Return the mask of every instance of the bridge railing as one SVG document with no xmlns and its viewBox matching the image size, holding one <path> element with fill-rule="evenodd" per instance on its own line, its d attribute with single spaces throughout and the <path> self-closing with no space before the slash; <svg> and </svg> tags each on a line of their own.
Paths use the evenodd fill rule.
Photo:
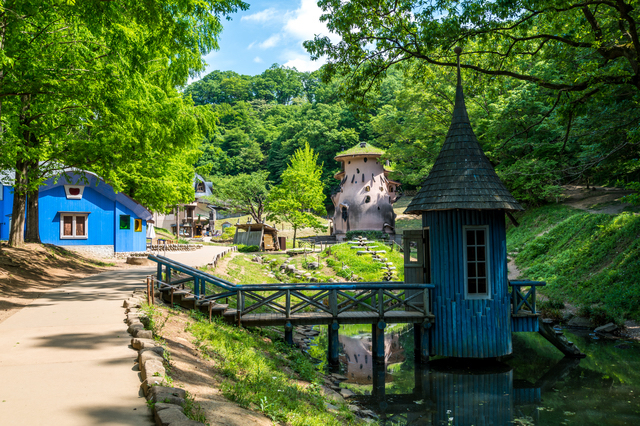
<svg viewBox="0 0 640 426">
<path fill-rule="evenodd" d="M 536 291 L 537 287 L 545 286 L 547 282 L 537 281 L 517 280 L 519 281 L 510 281 L 509 284 L 512 288 L 512 315 L 517 315 L 524 307 L 528 308 L 527 314 L 528 313 L 536 314 Z M 525 294 L 525 288 L 529 288 Z"/>
<path fill-rule="evenodd" d="M 158 272 L 155 280 L 156 286 L 163 287 L 173 295 L 175 291 L 183 289 L 185 283 L 193 281 L 193 295 L 200 301 L 218 302 L 223 300 L 237 310 L 239 317 L 252 313 L 275 313 L 282 314 L 287 318 L 303 312 L 322 312 L 336 318 L 344 312 L 353 311 L 375 313 L 382 318 L 386 312 L 397 310 L 409 310 L 423 313 L 425 316 L 431 314 L 430 301 L 430 291 L 435 285 L 422 283 L 416 284 L 397 282 L 318 283 L 274 284 L 248 284 L 238 285 L 161 256 L 148 256 L 152 260 L 158 262 Z M 180 272 L 185 275 L 172 279 L 171 270 Z"/>
</svg>

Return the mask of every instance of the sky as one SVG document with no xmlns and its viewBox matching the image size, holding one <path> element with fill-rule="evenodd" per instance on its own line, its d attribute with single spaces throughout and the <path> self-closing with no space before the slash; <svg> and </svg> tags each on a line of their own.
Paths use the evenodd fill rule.
<svg viewBox="0 0 640 426">
<path fill-rule="evenodd" d="M 222 20 L 223 30 L 219 41 L 220 49 L 212 52 L 204 57 L 208 68 L 200 77 L 214 70 L 234 71 L 240 74 L 258 75 L 275 63 L 289 67 L 294 67 L 299 71 L 312 71 L 317 69 L 325 62 L 312 60 L 302 45 L 303 41 L 313 39 L 316 34 L 332 36 L 333 41 L 338 37 L 330 34 L 325 25 L 319 19 L 322 13 L 315 0 L 244 0 L 250 4 L 249 10 L 233 14 L 231 21 Z"/>
</svg>

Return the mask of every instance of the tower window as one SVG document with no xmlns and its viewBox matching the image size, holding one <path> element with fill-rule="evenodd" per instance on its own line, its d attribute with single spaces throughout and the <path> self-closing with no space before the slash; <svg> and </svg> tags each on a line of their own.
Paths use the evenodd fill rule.
<svg viewBox="0 0 640 426">
<path fill-rule="evenodd" d="M 365 189 L 365 191 L 369 192 L 371 188 L 369 187 L 371 186 L 366 186 Z"/>
<path fill-rule="evenodd" d="M 361 173 L 360 172 L 359 168 L 355 169 L 357 170 L 357 174 Z"/>
<path fill-rule="evenodd" d="M 365 201 L 365 203 L 369 203 L 371 201 L 371 197 L 370 196 L 366 196 Z"/>
<path fill-rule="evenodd" d="M 364 160 L 365 163 L 369 160 L 365 157 Z"/>
<path fill-rule="evenodd" d="M 465 254 L 465 263 L 466 267 L 465 272 L 466 292 L 467 298 L 488 298 L 490 293 L 489 288 L 489 274 L 488 251 L 488 245 L 487 241 L 488 227 L 485 226 L 481 227 L 466 227 L 464 233 L 466 253 Z"/>
</svg>

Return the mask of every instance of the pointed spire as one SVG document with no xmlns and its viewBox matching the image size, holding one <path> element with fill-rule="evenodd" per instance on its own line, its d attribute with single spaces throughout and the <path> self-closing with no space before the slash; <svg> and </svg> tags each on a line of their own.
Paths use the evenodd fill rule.
<svg viewBox="0 0 640 426">
<path fill-rule="evenodd" d="M 457 56 L 457 80 L 456 95 L 452 121 L 444 143 L 431 171 L 424 182 L 421 189 L 408 206 L 404 213 L 416 213 L 433 210 L 464 209 L 508 210 L 518 211 L 523 209 L 502 183 L 483 151 L 472 129 L 465 104 L 460 67 L 460 56 L 462 49 L 457 46 L 454 50 Z"/>
</svg>

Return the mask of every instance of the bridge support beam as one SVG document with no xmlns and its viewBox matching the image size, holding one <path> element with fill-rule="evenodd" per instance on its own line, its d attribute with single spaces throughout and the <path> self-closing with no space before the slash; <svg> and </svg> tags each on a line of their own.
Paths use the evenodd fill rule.
<svg viewBox="0 0 640 426">
<path fill-rule="evenodd" d="M 373 362 L 380 365 L 385 365 L 385 348 L 384 329 L 386 328 L 386 324 L 382 319 L 377 323 L 372 325 L 372 354 Z"/>
<path fill-rule="evenodd" d="M 328 326 L 328 361 L 331 368 L 339 367 L 339 324 L 336 322 L 334 322 Z"/>
<path fill-rule="evenodd" d="M 416 364 L 424 364 L 428 363 L 429 359 L 429 332 L 431 327 L 431 323 L 427 322 L 420 324 L 414 324 L 414 359 Z"/>
<path fill-rule="evenodd" d="M 290 345 L 294 345 L 293 338 L 293 327 L 291 323 L 292 322 L 287 322 L 284 327 L 284 334 L 285 342 Z"/>
</svg>

